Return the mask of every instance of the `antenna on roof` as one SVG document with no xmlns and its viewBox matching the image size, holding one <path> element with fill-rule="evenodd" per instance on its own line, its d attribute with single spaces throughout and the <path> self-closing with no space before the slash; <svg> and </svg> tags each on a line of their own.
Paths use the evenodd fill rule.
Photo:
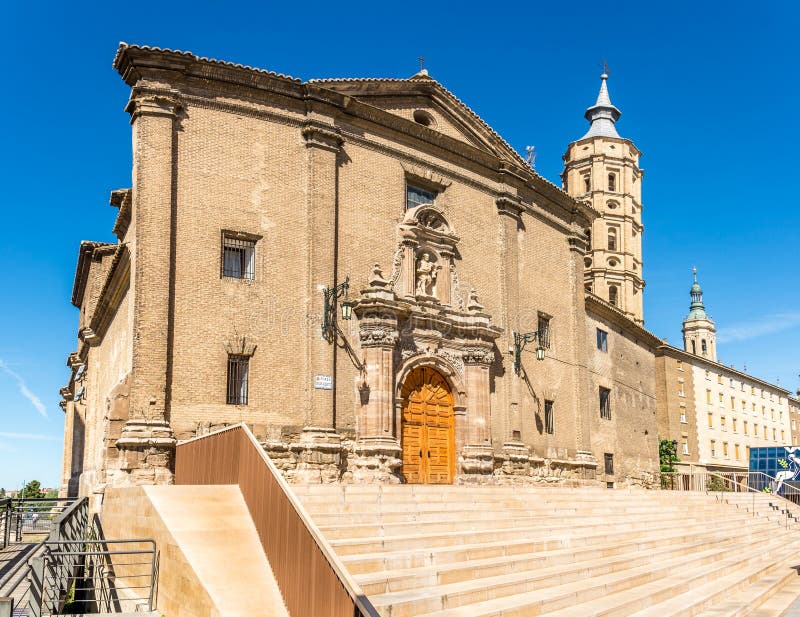
<svg viewBox="0 0 800 617">
<path fill-rule="evenodd" d="M 426 70 L 425 69 L 425 59 L 423 56 L 419 56 L 418 59 L 418 60 L 420 64 L 420 71 Z"/>
<path fill-rule="evenodd" d="M 531 168 L 535 170 L 535 161 L 537 153 L 535 151 L 535 146 L 526 146 L 526 162 Z"/>
</svg>

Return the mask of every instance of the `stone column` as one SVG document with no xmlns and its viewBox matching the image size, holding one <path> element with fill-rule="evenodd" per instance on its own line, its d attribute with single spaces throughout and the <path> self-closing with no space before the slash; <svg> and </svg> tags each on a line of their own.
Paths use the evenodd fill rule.
<svg viewBox="0 0 800 617">
<path fill-rule="evenodd" d="M 479 481 L 480 476 L 492 475 L 494 467 L 494 453 L 491 440 L 490 377 L 490 367 L 495 358 L 492 349 L 480 347 L 467 350 L 463 354 L 465 386 L 468 404 L 467 412 L 466 443 L 461 450 L 461 472 L 468 476 L 467 481 L 474 479 Z"/>
<path fill-rule="evenodd" d="M 175 442 L 168 418 L 168 376 L 171 333 L 171 292 L 175 203 L 176 127 L 180 105 L 177 96 L 134 91 L 126 110 L 130 112 L 133 129 L 133 195 L 132 214 L 134 234 L 131 251 L 134 310 L 130 415 L 116 444 L 120 454 L 119 470 L 116 474 L 109 470 L 108 481 L 116 484 L 171 484 Z"/>
<path fill-rule="evenodd" d="M 308 316 L 307 345 L 308 387 L 306 420 L 301 437 L 290 447 L 298 454 L 298 465 L 294 477 L 295 481 L 307 483 L 338 481 L 341 463 L 341 438 L 334 425 L 335 403 L 335 389 L 341 385 L 334 380 L 333 389 L 319 389 L 314 387 L 314 379 L 318 374 L 335 378 L 335 343 L 321 331 L 324 309 L 324 288 L 331 288 L 342 281 L 337 280 L 336 259 L 338 188 L 338 156 L 342 142 L 338 129 L 325 118 L 308 121 L 301 131 L 307 148 L 307 210 L 309 253 L 307 272 Z"/>
<path fill-rule="evenodd" d="M 402 465 L 402 453 L 398 437 L 395 433 L 394 404 L 394 350 L 398 340 L 397 319 L 389 313 L 378 318 L 366 318 L 360 326 L 360 340 L 363 353 L 364 370 L 358 384 L 359 396 L 357 415 L 357 438 L 351 471 L 353 481 L 360 483 L 371 482 L 400 483 L 399 471 Z"/>
<path fill-rule="evenodd" d="M 501 344 L 503 349 L 514 349 L 514 331 L 519 329 L 519 296 L 518 292 L 519 278 L 519 259 L 518 232 L 521 221 L 522 205 L 514 195 L 503 195 L 495 201 L 500 218 L 503 258 L 502 294 L 504 309 L 505 337 Z M 512 370 L 508 370 L 504 379 L 507 408 L 503 450 L 508 463 L 504 466 L 505 472 L 517 475 L 527 475 L 529 466 L 529 452 L 522 439 L 522 422 L 520 410 L 520 378 Z M 509 361 L 508 368 L 513 363 Z"/>
<path fill-rule="evenodd" d="M 597 393 L 589 391 L 591 382 L 588 372 L 588 350 L 586 345 L 594 344 L 593 339 L 582 345 L 577 343 L 572 349 L 572 361 L 577 368 L 577 372 L 573 386 L 573 395 L 576 441 L 576 459 L 581 463 L 583 479 L 594 481 L 597 461 L 591 449 L 590 420 L 590 410 L 595 409 Z M 573 228 L 568 238 L 570 249 L 570 268 L 569 275 L 572 306 L 575 307 L 572 340 L 577 341 L 585 340 L 586 322 L 583 260 L 588 248 L 585 235 L 579 225 L 573 224 Z"/>
</svg>

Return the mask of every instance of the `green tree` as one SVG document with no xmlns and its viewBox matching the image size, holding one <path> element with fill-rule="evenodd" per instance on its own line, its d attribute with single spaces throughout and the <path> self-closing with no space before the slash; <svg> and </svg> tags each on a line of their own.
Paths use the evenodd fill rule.
<svg viewBox="0 0 800 617">
<path fill-rule="evenodd" d="M 22 498 L 27 499 L 42 498 L 41 489 L 41 483 L 37 480 L 32 480 L 25 485 L 22 492 Z"/>
<path fill-rule="evenodd" d="M 677 443 L 673 441 L 661 438 L 659 438 L 659 448 L 660 470 L 663 473 L 672 473 L 675 471 L 674 467 L 674 463 L 680 460 L 677 455 Z"/>
<path fill-rule="evenodd" d="M 0 488 L 0 499 L 5 498 L 6 496 L 6 491 L 4 488 Z"/>
</svg>

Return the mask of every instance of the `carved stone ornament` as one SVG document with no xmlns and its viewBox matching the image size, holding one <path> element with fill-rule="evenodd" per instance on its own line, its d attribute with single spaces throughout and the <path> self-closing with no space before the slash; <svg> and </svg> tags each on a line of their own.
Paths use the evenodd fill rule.
<svg viewBox="0 0 800 617">
<path fill-rule="evenodd" d="M 247 339 L 247 337 L 238 335 L 234 335 L 227 340 L 224 345 L 228 354 L 235 355 L 247 356 L 249 357 L 254 355 L 257 345 L 253 342 Z"/>
<path fill-rule="evenodd" d="M 360 340 L 362 347 L 393 347 L 397 340 L 398 336 L 396 332 L 387 328 L 380 327 L 370 328 L 362 327 L 359 332 Z"/>
<path fill-rule="evenodd" d="M 491 349 L 483 348 L 470 348 L 463 352 L 462 357 L 465 364 L 491 364 L 494 360 L 494 355 Z"/>
<path fill-rule="evenodd" d="M 379 264 L 375 263 L 373 267 L 372 274 L 368 281 L 371 288 L 383 288 L 388 286 L 389 282 L 384 277 L 381 269 Z"/>
<path fill-rule="evenodd" d="M 476 289 L 472 288 L 469 294 L 469 298 L 467 308 L 468 311 L 475 313 L 482 313 L 484 310 L 484 306 L 479 303 L 477 294 Z"/>
</svg>

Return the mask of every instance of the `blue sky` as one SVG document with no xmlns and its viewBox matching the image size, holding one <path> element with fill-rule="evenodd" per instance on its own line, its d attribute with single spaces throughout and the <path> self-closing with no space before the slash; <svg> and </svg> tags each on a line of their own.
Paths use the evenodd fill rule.
<svg viewBox="0 0 800 617">
<path fill-rule="evenodd" d="M 419 3 L 330 2 L 186 3 L 5 3 L 0 21 L 0 62 L 2 66 L 0 177 L 2 283 L 0 358 L 0 486 L 10 488 L 35 477 L 48 486 L 59 483 L 63 419 L 57 390 L 69 380 L 65 359 L 76 346 L 77 312 L 69 303 L 78 245 L 81 239 L 112 241 L 113 210 L 107 204 L 110 190 L 131 185 L 130 126 L 123 110 L 129 91 L 110 66 L 118 41 L 168 47 L 282 72 L 301 78 L 378 76 L 407 77 L 418 70 L 417 56 L 425 56 L 430 74 L 461 98 L 519 151 L 535 144 L 538 172 L 558 184 L 566 144 L 585 133 L 584 109 L 593 103 L 599 84 L 599 63 L 606 57 L 611 68 L 610 95 L 623 114 L 617 128 L 643 151 L 645 316 L 648 329 L 679 344 L 681 322 L 688 309 L 691 266 L 697 265 L 708 308 L 718 325 L 720 360 L 795 390 L 800 384 L 800 281 L 797 256 L 800 245 L 796 166 L 800 8 L 791 2 L 619 2 Z"/>
</svg>

